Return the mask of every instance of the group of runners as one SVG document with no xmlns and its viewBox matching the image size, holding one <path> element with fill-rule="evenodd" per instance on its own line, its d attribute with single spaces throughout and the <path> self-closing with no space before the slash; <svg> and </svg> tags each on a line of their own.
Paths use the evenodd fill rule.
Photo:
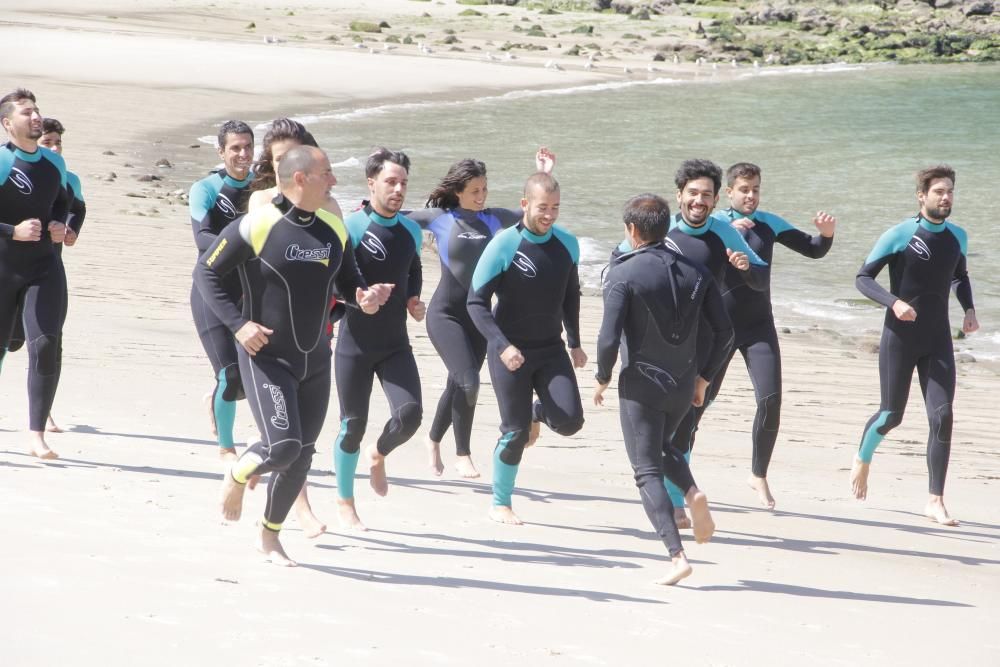
<svg viewBox="0 0 1000 667">
<path fill-rule="evenodd" d="M 487 208 L 487 166 L 471 158 L 455 163 L 426 199 L 426 208 L 405 209 L 411 159 L 401 151 L 377 148 L 364 164 L 369 197 L 346 217 L 329 191 L 337 183 L 328 157 L 303 125 L 286 117 L 272 121 L 255 162 L 253 130 L 243 121 L 226 121 L 217 135 L 222 167 L 192 186 L 189 199 L 196 257 L 191 295 L 192 317 L 211 365 L 215 387 L 206 398 L 221 456 L 226 463 L 220 506 L 226 520 L 240 519 L 245 490 L 269 474 L 258 547 L 275 564 L 294 565 L 279 542 L 280 530 L 292 509 L 310 537 L 326 531 L 308 503 L 307 480 L 335 380 L 341 423 L 332 449 L 342 527 L 364 531 L 355 503 L 354 478 L 362 464 L 377 495 L 388 493 L 387 457 L 416 434 L 424 418 L 420 376 L 407 333 L 407 317 L 423 322 L 448 374 L 426 442 L 432 474 L 444 473 L 440 444 L 450 427 L 456 444 L 455 470 L 466 479 L 480 476 L 472 457 L 472 431 L 484 362 L 497 400 L 501 432 L 492 456 L 492 520 L 520 525 L 512 503 L 519 464 L 544 425 L 567 437 L 583 429 L 584 411 L 575 372 L 589 361 L 580 334 L 579 243 L 559 224 L 560 187 L 553 175 L 555 155 L 540 148 L 518 208 Z M 678 530 L 691 528 L 698 543 L 711 539 L 714 527 L 706 495 L 695 483 L 690 461 L 696 432 L 738 349 L 747 364 L 757 403 L 753 424 L 750 484 L 766 508 L 776 505 L 766 478 L 781 419 L 781 363 L 770 297 L 770 269 L 776 243 L 818 260 L 832 247 L 837 219 L 823 211 L 815 214 L 813 235 L 760 208 L 761 170 L 751 163 L 735 163 L 725 173 L 713 162 L 698 159 L 683 161 L 675 176 L 677 212 L 662 196 L 640 193 L 623 206 L 624 240 L 614 251 L 603 277 L 604 309 L 597 346 L 594 403 L 601 406 L 620 356 L 617 388 L 624 444 L 646 513 L 671 556 L 671 568 L 657 583 L 672 584 L 691 574 Z M 916 367 L 930 418 L 928 518 L 954 526 L 942 500 L 950 443 L 955 372 L 947 305 L 955 282 L 967 333 L 978 329 L 966 265 L 966 235 L 950 221 L 955 172 L 939 165 L 917 174 L 919 213 L 881 236 L 856 278 L 860 291 L 887 308 L 880 357 L 882 404 L 864 430 L 850 478 L 854 495 L 866 498 L 869 467 L 877 444 L 900 422 Z M 84 217 L 79 185 L 57 153 L 41 146 L 63 134 L 59 122 L 41 118 L 32 94 L 20 89 L 0 99 L 0 118 L 9 138 L 0 156 L 0 352 L 17 349 L 16 327 L 22 323 L 29 356 L 28 382 L 32 455 L 55 458 L 44 437 L 59 376 L 67 284 L 58 248 L 74 244 Z M 421 249 L 425 230 L 435 237 L 442 275 L 428 307 L 422 299 Z M 237 401 L 245 398 L 260 432 L 259 440 L 237 453 L 233 434 Z M 389 404 L 389 419 L 365 447 L 370 401 L 376 377 Z M 889 290 L 874 279 L 888 265 Z M 730 206 L 716 211 L 724 185 Z"/>
</svg>

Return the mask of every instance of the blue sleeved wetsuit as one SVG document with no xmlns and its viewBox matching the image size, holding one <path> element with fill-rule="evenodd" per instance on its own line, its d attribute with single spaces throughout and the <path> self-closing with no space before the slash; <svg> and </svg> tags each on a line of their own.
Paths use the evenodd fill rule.
<svg viewBox="0 0 1000 667">
<path fill-rule="evenodd" d="M 192 315 L 201 343 L 212 365 L 215 383 L 211 399 L 219 446 L 229 449 L 234 447 L 233 428 L 235 420 L 236 402 L 245 396 L 239 371 L 237 344 L 229 330 L 205 302 L 197 288 L 192 284 L 190 299 Z M 246 212 L 253 172 L 241 180 L 233 179 L 223 168 L 196 182 L 189 191 L 189 207 L 193 236 L 199 255 L 210 247 L 222 230 L 235 219 Z M 237 300 L 243 295 L 237 271 L 225 276 L 223 284 L 231 299 Z"/>
<path fill-rule="evenodd" d="M 407 215 L 434 236 L 440 259 L 440 281 L 431 299 L 426 318 L 428 336 L 449 372 L 446 386 L 437 404 L 428 437 L 439 443 L 453 424 L 457 456 L 470 456 L 471 432 L 479 392 L 480 372 L 486 355 L 486 342 L 469 317 L 466 302 L 474 271 L 481 255 L 492 238 L 503 229 L 516 225 L 524 215 L 520 209 L 489 208 L 482 210 L 428 208 L 411 212 Z"/>
<path fill-rule="evenodd" d="M 29 366 L 28 376 L 29 426 L 31 431 L 43 431 L 56 393 L 61 367 L 61 335 L 67 297 L 65 273 L 48 230 L 50 222 L 65 222 L 68 210 L 67 180 L 64 161 L 59 155 L 41 146 L 30 154 L 8 143 L 0 147 L 0 351 L 6 351 L 22 306 L 25 338 L 28 342 Z M 41 221 L 41 238 L 37 241 L 17 241 L 13 239 L 15 226 L 33 217 Z"/>
<path fill-rule="evenodd" d="M 604 313 L 597 346 L 597 381 L 602 384 L 610 382 L 620 345 L 624 350 L 618 388 L 622 432 L 644 509 L 672 557 L 683 550 L 674 517 L 674 508 L 662 481 L 665 476 L 685 492 L 696 485 L 687 462 L 679 451 L 662 445 L 691 406 L 697 375 L 710 379 L 715 375 L 728 354 L 732 331 L 717 284 L 705 268 L 673 252 L 661 242 L 615 257 L 604 279 Z M 710 323 L 712 345 L 703 366 L 698 365 L 697 345 L 701 319 Z"/>
<path fill-rule="evenodd" d="M 782 399 L 780 350 L 773 316 L 770 291 L 770 276 L 763 290 L 752 289 L 742 278 L 739 271 L 730 265 L 725 270 L 723 300 L 734 327 L 734 344 L 720 371 L 707 391 L 706 402 L 714 401 L 720 390 L 733 355 L 739 350 L 745 361 L 755 393 L 756 411 L 752 429 L 752 474 L 760 478 L 766 477 L 779 429 Z M 775 244 L 780 244 L 806 257 L 817 259 L 824 257 L 833 245 L 833 237 L 806 234 L 775 214 L 758 210 L 748 216 L 729 208 L 714 216 L 727 224 L 737 219 L 748 218 L 754 220 L 754 228 L 740 232 L 751 249 L 764 261 L 771 265 Z"/>
<path fill-rule="evenodd" d="M 411 297 L 421 295 L 422 271 L 420 256 L 422 233 L 418 225 L 400 213 L 386 219 L 369 206 L 350 214 L 345 221 L 357 264 L 367 284 L 390 283 L 395 285 L 387 302 L 373 315 L 368 315 L 356 308 L 349 308 L 339 324 L 335 355 L 335 373 L 341 420 L 339 433 L 333 448 L 338 493 L 341 499 L 354 498 L 354 479 L 360 453 L 360 446 L 367 427 L 373 380 L 377 376 L 389 403 L 390 415 L 377 442 L 378 453 L 386 456 L 413 436 L 422 421 L 422 400 L 419 374 L 407 333 L 407 302 Z"/>
<path fill-rule="evenodd" d="M 298 209 L 280 195 L 270 203 L 228 224 L 203 254 L 194 269 L 194 281 L 206 304 L 233 335 L 250 320 L 272 330 L 267 344 L 253 357 L 241 346 L 237 350 L 249 406 L 259 429 L 261 441 L 248 447 L 233 465 L 231 474 L 236 482 L 245 484 L 251 475 L 271 474 L 262 526 L 278 531 L 306 479 L 329 404 L 331 367 L 329 306 L 335 287 L 350 300 L 358 287 L 367 287 L 357 268 L 348 232 L 338 216 L 321 210 L 314 213 Z M 240 303 L 231 297 L 224 277 L 237 271 L 244 289 Z"/>
<path fill-rule="evenodd" d="M 489 370 L 501 417 L 501 435 L 494 453 L 493 501 L 495 506 L 509 507 L 518 467 L 533 422 L 543 422 L 559 434 L 569 436 L 579 431 L 585 421 L 575 374 L 561 336 L 564 326 L 569 349 L 579 347 L 580 288 L 578 275 L 579 245 L 575 237 L 559 226 L 554 226 L 542 235 L 535 234 L 522 225 L 503 230 L 492 239 L 480 258 L 473 275 L 467 303 L 470 317 L 487 341 Z M 510 345 L 517 346 L 524 358 L 524 364 L 515 371 L 508 370 L 499 356 Z M 497 300 L 495 309 L 490 308 L 495 295 Z M 537 393 L 539 400 L 533 404 L 533 393 Z"/>
<path fill-rule="evenodd" d="M 880 237 L 857 275 L 856 284 L 862 293 L 887 308 L 879 352 L 881 399 L 879 411 L 870 418 L 862 435 L 858 456 L 862 462 L 870 462 L 877 447 L 887 433 L 901 423 L 907 400 L 914 368 L 918 373 L 930 424 L 927 454 L 930 494 L 942 496 L 950 453 L 956 373 L 948 310 L 949 295 L 953 284 L 963 311 L 974 308 L 971 283 L 967 271 L 967 236 L 964 230 L 949 221 L 935 223 L 917 215 L 891 228 Z M 895 317 L 891 307 L 897 299 L 908 303 L 917 313 L 916 321 L 904 321 Z M 876 282 L 876 277 L 885 266 L 889 268 L 889 291 Z"/>
</svg>

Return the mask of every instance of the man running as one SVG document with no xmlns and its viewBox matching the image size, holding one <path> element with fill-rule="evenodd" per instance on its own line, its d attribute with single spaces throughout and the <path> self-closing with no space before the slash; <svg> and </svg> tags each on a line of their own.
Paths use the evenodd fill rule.
<svg viewBox="0 0 1000 667">
<path fill-rule="evenodd" d="M 496 234 L 482 254 L 474 271 L 468 301 L 469 315 L 487 341 L 487 362 L 501 417 L 500 438 L 493 454 L 493 505 L 489 514 L 492 520 L 517 526 L 523 522 L 512 510 L 511 498 L 524 448 L 531 445 L 538 436 L 540 421 L 565 437 L 579 432 L 584 422 L 581 399 L 573 367 L 582 368 L 588 358 L 580 346 L 579 331 L 580 290 L 578 271 L 579 243 L 573 235 L 554 224 L 559 215 L 560 191 L 558 182 L 548 173 L 536 173 L 527 179 L 521 204 L 525 216 L 522 223 Z M 561 335 L 565 323 L 567 354 Z M 490 311 L 494 295 L 498 298 L 495 311 Z M 539 400 L 533 402 L 535 392 Z"/>
<path fill-rule="evenodd" d="M 948 220 L 954 201 L 955 170 L 940 164 L 920 171 L 916 176 L 919 213 L 890 229 L 881 236 L 857 275 L 856 284 L 861 293 L 887 308 L 879 351 L 879 370 L 881 389 L 880 409 L 868 420 L 851 473 L 852 491 L 857 499 L 866 499 L 870 466 L 875 450 L 888 432 L 901 423 L 909 392 L 913 370 L 917 369 L 930 427 L 926 454 L 930 496 L 925 509 L 926 516 L 939 524 L 953 526 L 959 523 L 948 514 L 942 498 L 950 454 L 956 374 L 948 306 L 951 287 L 955 283 L 957 298 L 964 312 L 963 333 L 974 333 L 979 327 L 974 307 L 972 289 L 966 266 L 967 233 Z M 874 279 L 886 265 L 889 269 L 890 287 L 887 291 Z"/>
<path fill-rule="evenodd" d="M 194 273 L 195 282 L 208 305 L 240 343 L 238 355 L 248 401 L 262 439 L 246 449 L 225 474 L 220 504 L 225 520 L 239 520 L 245 487 L 250 478 L 271 473 L 258 548 L 275 564 L 293 566 L 278 538 L 281 526 L 304 484 L 327 410 L 330 388 L 329 306 L 334 287 L 368 313 L 375 313 L 388 296 L 390 286 L 367 287 L 355 263 L 349 235 L 338 217 L 321 210 L 334 180 L 328 157 L 317 148 L 301 146 L 288 151 L 278 167 L 281 197 L 228 225 L 199 260 Z M 223 277 L 238 268 L 244 289 L 241 308 L 229 293 Z"/>
<path fill-rule="evenodd" d="M 218 152 L 225 166 L 194 184 L 189 193 L 189 207 L 194 239 L 200 256 L 210 247 L 224 228 L 238 216 L 245 213 L 249 193 L 248 188 L 253 179 L 251 170 L 254 148 L 253 130 L 244 121 L 230 120 L 222 124 L 218 134 Z M 238 364 L 237 345 L 232 333 L 207 304 L 196 286 L 192 285 L 190 300 L 192 313 L 199 338 L 213 368 L 215 387 L 210 396 L 210 411 L 213 429 L 218 441 L 220 457 L 231 461 L 237 457 L 233 433 L 236 411 L 236 401 L 245 397 Z M 223 284 L 231 300 L 238 300 L 242 292 L 239 276 L 234 272 L 226 276 Z"/>
<path fill-rule="evenodd" d="M 733 266 L 728 266 L 725 273 L 723 299 L 735 332 L 734 344 L 708 391 L 707 402 L 714 401 L 720 390 L 730 362 L 737 349 L 742 353 L 755 392 L 756 412 L 752 428 L 752 464 L 749 484 L 757 493 L 762 504 L 770 509 L 776 505 L 767 480 L 767 473 L 779 429 L 782 395 L 780 351 L 771 304 L 769 278 L 764 290 L 751 289 Z M 759 209 L 760 200 L 761 170 L 757 165 L 742 162 L 733 165 L 726 171 L 727 191 L 731 206 L 716 215 L 740 231 L 751 248 L 761 258 L 771 266 L 775 242 L 815 260 L 824 257 L 832 246 L 837 219 L 820 210 L 812 221 L 820 234 L 812 236 L 796 228 L 779 216 Z"/>
<path fill-rule="evenodd" d="M 370 200 L 363 208 L 348 216 L 345 223 L 351 238 L 357 264 L 366 282 L 395 285 L 389 299 L 374 317 L 349 308 L 339 327 L 335 355 L 335 372 L 341 415 L 340 431 L 334 446 L 334 463 L 337 480 L 339 517 L 342 527 L 365 530 L 355 510 L 354 481 L 363 436 L 366 432 L 373 381 L 376 375 L 389 402 L 390 416 L 376 442 L 366 448 L 365 457 L 370 470 L 370 483 L 376 494 L 384 497 L 389 489 L 384 460 L 390 453 L 413 436 L 422 421 L 422 400 L 419 374 L 406 329 L 407 312 L 418 322 L 424 319 L 426 308 L 420 298 L 422 271 L 420 256 L 423 232 L 416 223 L 399 213 L 406 194 L 410 162 L 405 153 L 379 148 L 368 157 L 366 169 Z"/>
<path fill-rule="evenodd" d="M 65 239 L 68 202 L 65 164 L 61 157 L 37 143 L 42 134 L 42 120 L 33 93 L 19 88 L 0 99 L 0 120 L 10 140 L 0 150 L 0 349 L 6 349 L 21 304 L 29 358 L 28 383 L 30 454 L 43 459 L 58 458 L 45 442 L 45 429 L 57 389 L 61 367 L 60 340 L 67 295 L 65 273 L 54 247 Z"/>
<path fill-rule="evenodd" d="M 703 402 L 705 388 L 725 360 L 733 333 L 716 284 L 705 268 L 667 249 L 664 242 L 671 218 L 667 201 L 649 193 L 629 199 L 622 215 L 633 250 L 615 258 L 604 279 L 604 313 L 598 341 L 595 404 L 603 405 L 603 394 L 610 382 L 624 333 L 623 367 L 620 371 L 618 389 L 621 423 L 626 450 L 645 511 L 672 558 L 673 568 L 658 584 L 671 585 L 690 575 L 692 568 L 686 559 L 674 517 L 674 507 L 662 483 L 666 474 L 683 490 L 692 510 L 696 541 L 707 542 L 714 529 L 706 496 L 696 486 L 685 458 L 676 450 L 662 445 L 692 404 Z M 698 365 L 697 348 L 699 321 L 703 316 L 711 326 L 712 344 L 704 365 Z"/>
</svg>

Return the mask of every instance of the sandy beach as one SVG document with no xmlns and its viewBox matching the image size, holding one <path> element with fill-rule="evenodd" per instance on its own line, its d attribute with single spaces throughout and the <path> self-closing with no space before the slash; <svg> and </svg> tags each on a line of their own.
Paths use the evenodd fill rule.
<svg viewBox="0 0 1000 667">
<path fill-rule="evenodd" d="M 485 370 L 472 452 L 484 476 L 471 482 L 456 476 L 451 437 L 443 445 L 447 470 L 439 479 L 430 474 L 423 439 L 446 376 L 421 324 L 409 328 L 423 383 L 425 419 L 418 436 L 389 458 L 390 493 L 378 499 L 361 475 L 356 503 L 369 533 L 346 533 L 335 524 L 336 479 L 329 472 L 338 421 L 334 398 L 310 477 L 312 503 L 330 530 L 310 541 L 290 517 L 282 541 L 301 567 L 283 570 L 264 562 L 252 548 L 264 493 L 248 492 L 243 522 L 226 525 L 216 509 L 222 471 L 202 401 L 213 380 L 191 320 L 188 298 L 195 255 L 183 192 L 218 161 L 212 147 L 194 142 L 226 117 L 264 118 L 377 103 L 597 83 L 620 76 L 609 71 L 545 69 L 543 56 L 503 64 L 465 53 L 422 55 L 410 44 L 380 54 L 352 48 L 344 24 L 376 13 L 390 23 L 418 22 L 425 11 L 450 21 L 464 6 L 396 0 L 379 2 L 377 12 L 348 3 L 243 2 L 239 9 L 168 0 L 59 2 L 44 0 L 24 10 L 0 8 L 0 40 L 24 58 L 0 60 L 0 89 L 32 88 L 43 112 L 64 122 L 67 165 L 82 178 L 89 213 L 79 243 L 63 253 L 70 287 L 62 376 L 53 414 L 66 431 L 48 438 L 61 459 L 45 464 L 25 454 L 27 355 L 9 354 L 0 375 L 0 520 L 6 526 L 0 585 L 0 662 L 5 667 L 160 665 L 511 665 L 620 665 L 674 661 L 690 665 L 832 665 L 997 664 L 1000 579 L 1000 521 L 996 507 L 1000 460 L 996 437 L 997 375 L 983 364 L 960 364 L 947 504 L 962 526 L 945 528 L 924 519 L 926 420 L 915 381 L 906 418 L 878 450 L 866 503 L 851 498 L 847 474 L 863 425 L 878 404 L 877 364 L 870 336 L 850 340 L 815 329 L 793 328 L 782 334 L 785 395 L 781 432 L 769 475 L 778 510 L 762 510 L 748 486 L 753 394 L 741 361 L 734 361 L 721 396 L 704 419 L 692 467 L 699 485 L 708 493 L 718 530 L 710 544 L 684 543 L 696 572 L 676 588 L 654 586 L 669 561 L 642 510 L 623 448 L 615 393 L 603 408 L 592 407 L 593 364 L 578 372 L 588 423 L 571 439 L 546 432 L 522 463 L 513 504 L 527 525 L 513 528 L 488 521 L 490 460 L 500 421 Z M 601 313 L 600 297 L 584 296 L 584 348 L 592 355 Z M 438 280 L 437 256 L 424 248 L 425 300 Z M 242 403 L 236 419 L 239 443 L 256 437 L 250 413 Z M 370 424 L 386 418 L 385 399 L 375 390 Z M 315 35 L 342 34 L 339 43 L 321 44 Z M 505 34 L 486 32 L 469 40 L 497 41 Z"/>
</svg>

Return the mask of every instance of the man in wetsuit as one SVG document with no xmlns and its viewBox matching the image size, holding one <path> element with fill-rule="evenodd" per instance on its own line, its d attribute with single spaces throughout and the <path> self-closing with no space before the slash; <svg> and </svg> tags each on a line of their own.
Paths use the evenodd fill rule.
<svg viewBox="0 0 1000 667">
<path fill-rule="evenodd" d="M 619 377 L 618 391 L 622 430 L 626 449 L 644 509 L 667 548 L 673 562 L 672 572 L 655 583 L 673 585 L 691 573 L 674 519 L 674 508 L 662 481 L 667 475 L 683 490 L 692 510 L 696 541 L 708 541 L 714 529 L 705 494 L 697 489 L 686 459 L 674 448 L 663 449 L 663 443 L 694 402 L 701 403 L 707 382 L 715 375 L 729 351 L 732 332 L 716 283 L 705 268 L 667 249 L 664 240 L 671 220 L 667 201 L 649 193 L 632 198 L 625 206 L 623 218 L 632 250 L 615 258 L 604 279 L 604 313 L 598 341 L 595 404 L 603 404 L 603 392 L 608 388 L 624 333 L 623 365 Z M 704 364 L 698 365 L 697 344 L 702 316 L 710 325 L 712 342 Z"/>
<path fill-rule="evenodd" d="M 28 381 L 30 453 L 46 460 L 58 457 L 45 442 L 45 424 L 53 403 L 60 375 L 60 337 L 67 296 L 65 274 L 54 248 L 65 239 L 68 207 L 66 172 L 62 158 L 48 149 L 39 147 L 37 143 L 42 134 L 42 121 L 34 95 L 29 91 L 19 88 L 0 99 L 0 119 L 10 141 L 0 148 L 0 349 L 6 349 L 21 303 L 29 357 Z"/>
<path fill-rule="evenodd" d="M 733 266 L 727 266 L 725 273 L 723 299 L 734 328 L 734 345 L 707 392 L 707 402 L 714 401 L 719 392 L 730 362 L 737 349 L 742 354 L 752 381 L 756 403 L 756 412 L 752 428 L 752 473 L 748 481 L 766 507 L 773 508 L 775 503 L 767 479 L 767 472 L 778 433 L 782 399 L 780 351 L 772 310 L 769 284 L 761 291 L 750 288 Z M 836 218 L 820 210 L 812 221 L 820 234 L 812 236 L 796 228 L 779 216 L 759 209 L 761 172 L 757 165 L 744 162 L 732 165 L 726 172 L 727 193 L 731 206 L 715 215 L 741 232 L 750 247 L 763 260 L 771 266 L 775 242 L 814 260 L 824 257 L 832 246 Z"/>
<path fill-rule="evenodd" d="M 245 486 L 250 479 L 271 472 L 258 548 L 278 565 L 295 565 L 285 554 L 278 537 L 280 528 L 305 481 L 327 409 L 330 390 L 329 306 L 335 287 L 367 313 L 373 313 L 388 296 L 388 286 L 367 287 L 356 266 L 348 232 L 338 217 L 321 210 L 334 179 L 328 158 L 318 148 L 302 146 L 291 149 L 280 162 L 278 174 L 281 193 L 273 202 L 229 223 L 199 260 L 194 272 L 195 282 L 206 302 L 239 342 L 238 356 L 248 402 L 260 432 L 261 441 L 247 448 L 224 475 L 221 502 L 224 519 L 239 520 Z M 242 310 L 228 290 L 223 277 L 238 268 L 243 286 Z"/>
<path fill-rule="evenodd" d="M 365 453 L 370 470 L 370 483 L 376 493 L 382 497 L 389 491 L 384 458 L 414 435 L 423 418 L 420 379 L 406 329 L 407 312 L 417 321 L 423 320 L 426 308 L 420 299 L 422 272 L 420 257 L 423 233 L 418 225 L 398 212 L 405 199 L 410 161 L 404 153 L 379 147 L 367 158 L 366 171 L 370 200 L 364 207 L 346 218 L 345 223 L 351 238 L 357 264 L 366 282 L 394 285 L 391 295 L 376 315 L 369 316 L 349 307 L 339 326 L 335 355 L 335 372 L 341 415 L 340 431 L 333 447 L 340 522 L 346 528 L 365 530 L 356 512 L 354 497 L 354 478 L 367 425 L 373 380 L 377 376 L 389 402 L 390 416 L 376 442 L 367 447 Z"/>
<path fill-rule="evenodd" d="M 194 240 L 200 256 L 213 243 L 222 230 L 238 216 L 246 212 L 249 189 L 254 174 L 250 171 L 254 149 L 254 137 L 252 129 L 243 121 L 229 120 L 222 124 L 218 134 L 218 152 L 225 166 L 195 183 L 190 190 L 189 207 Z M 221 457 L 230 460 L 235 459 L 236 453 L 233 433 L 236 411 L 236 401 L 244 397 L 237 355 L 237 344 L 231 332 L 206 303 L 196 286 L 192 285 L 190 300 L 192 313 L 199 338 L 213 368 L 215 387 L 210 396 L 210 411 Z M 238 300 L 242 292 L 238 273 L 232 272 L 224 279 L 224 285 L 231 299 Z"/>
<path fill-rule="evenodd" d="M 924 511 L 927 517 L 943 525 L 958 525 L 944 506 L 943 493 L 950 454 L 956 374 L 948 307 L 951 288 L 955 285 L 957 298 L 964 312 L 962 331 L 970 334 L 979 328 L 966 264 L 967 252 L 967 233 L 948 220 L 954 201 L 955 171 L 941 164 L 917 173 L 917 199 L 920 205 L 919 213 L 890 229 L 882 235 L 857 274 L 856 285 L 864 295 L 887 308 L 879 351 L 881 398 L 879 410 L 868 420 L 851 473 L 852 492 L 859 500 L 867 497 L 869 469 L 875 450 L 887 433 L 901 423 L 909 392 L 913 370 L 917 370 L 930 426 L 926 453 L 930 496 Z M 886 265 L 889 269 L 890 287 L 887 291 L 874 279 Z"/>
<path fill-rule="evenodd" d="M 487 362 L 501 417 L 501 434 L 493 458 L 493 504 L 489 515 L 495 521 L 517 525 L 522 523 L 512 510 L 511 497 L 524 448 L 535 441 L 541 421 L 561 435 L 570 436 L 582 429 L 584 418 L 574 367 L 583 368 L 587 359 L 579 340 L 580 289 L 578 272 L 579 246 L 575 236 L 554 224 L 559 215 L 560 197 L 559 183 L 548 173 L 535 173 L 526 181 L 522 203 L 524 222 L 499 233 L 489 242 L 474 271 L 468 302 L 469 315 L 487 341 Z M 568 354 L 560 335 L 565 324 Z M 494 295 L 498 298 L 495 310 L 490 310 Z M 536 392 L 539 400 L 532 402 Z"/>
</svg>

